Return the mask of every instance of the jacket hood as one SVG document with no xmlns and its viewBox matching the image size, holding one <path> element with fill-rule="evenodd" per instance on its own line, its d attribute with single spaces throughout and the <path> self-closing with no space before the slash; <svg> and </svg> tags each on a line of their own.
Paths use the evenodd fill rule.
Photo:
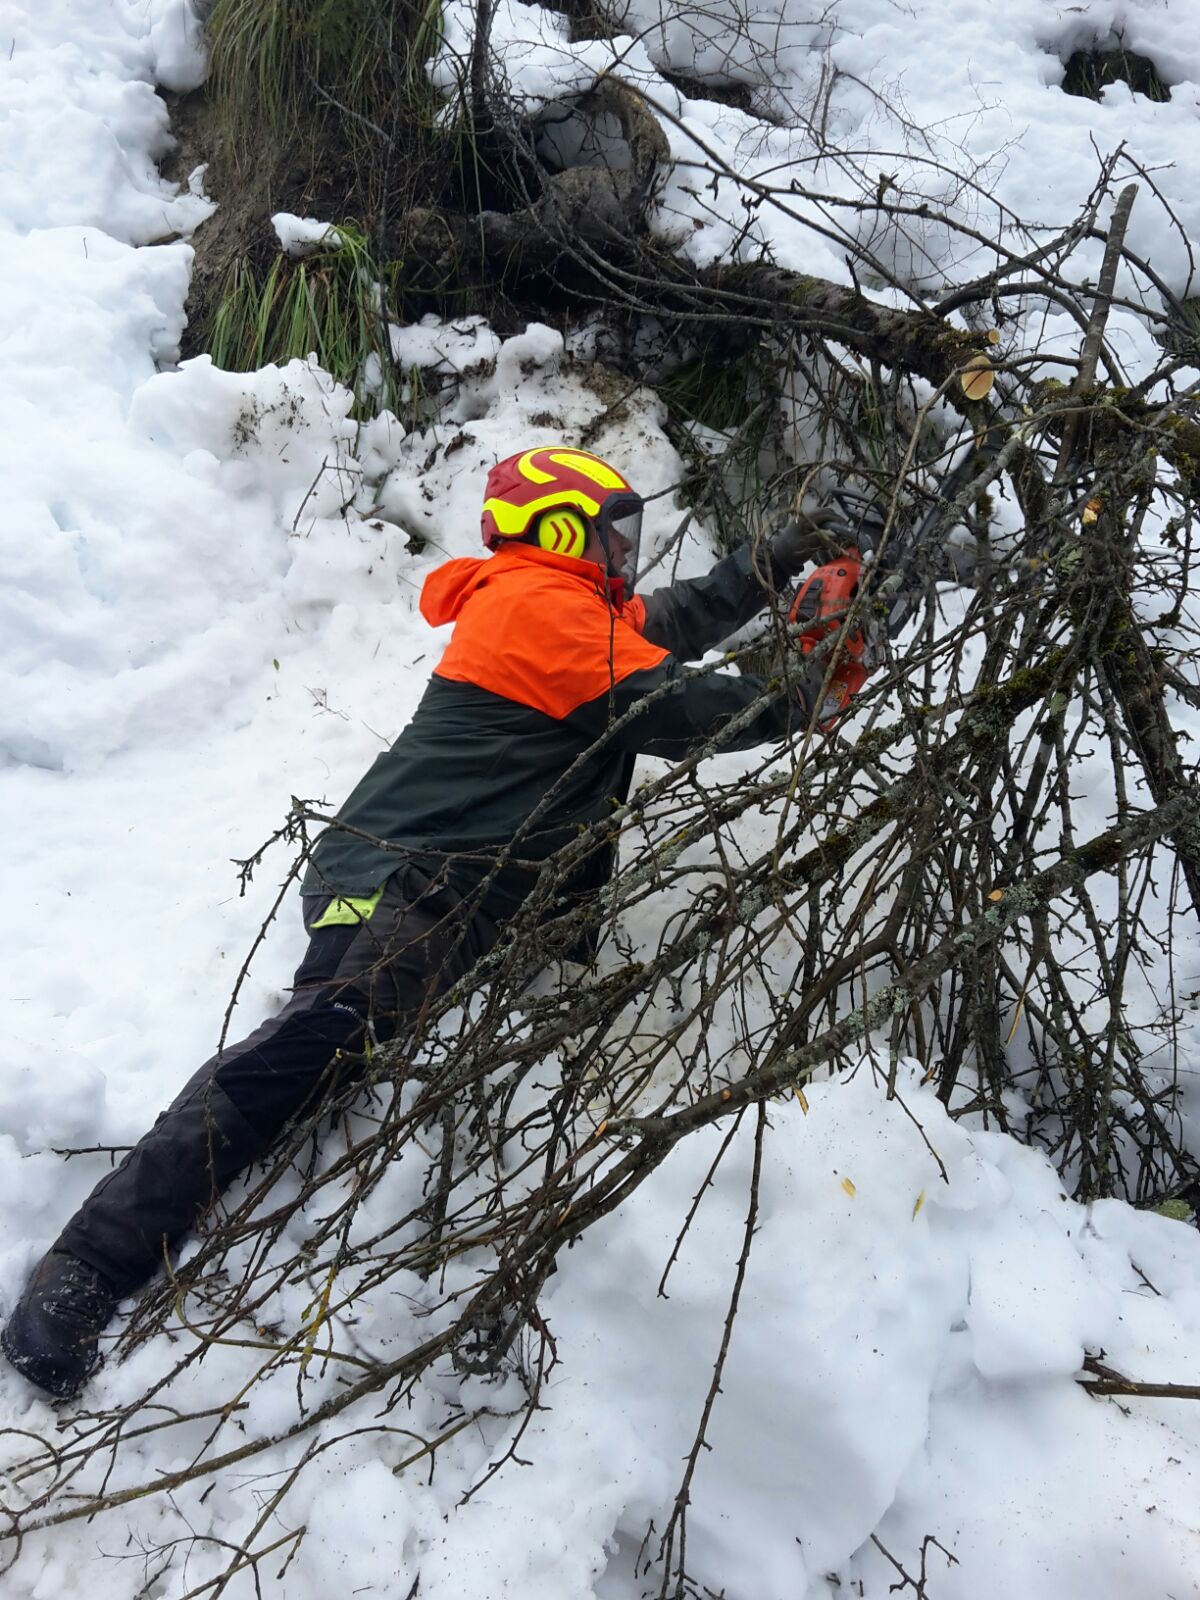
<svg viewBox="0 0 1200 1600">
<path fill-rule="evenodd" d="M 435 627 L 456 621 L 468 600 L 490 579 L 528 563 L 552 568 L 603 591 L 604 577 L 596 563 L 553 554 L 530 545 L 511 544 L 483 558 L 454 558 L 435 569 L 426 577 L 421 592 L 420 609 L 425 620 Z M 612 604 L 619 613 L 624 601 L 624 584 L 621 578 L 609 578 L 608 587 Z"/>
<path fill-rule="evenodd" d="M 452 559 L 433 570 L 426 578 L 421 591 L 420 608 L 422 615 L 429 624 L 436 627 L 455 621 L 466 602 L 485 580 L 493 558 L 468 558 Z"/>
</svg>

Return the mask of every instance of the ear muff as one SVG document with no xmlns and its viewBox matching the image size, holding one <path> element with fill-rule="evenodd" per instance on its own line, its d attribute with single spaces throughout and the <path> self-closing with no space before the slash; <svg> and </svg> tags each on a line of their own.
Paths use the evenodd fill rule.
<svg viewBox="0 0 1200 1600">
<path fill-rule="evenodd" d="M 578 559 L 582 557 L 588 538 L 588 531 L 583 517 L 577 512 L 565 508 L 543 514 L 538 522 L 536 538 L 539 547 L 551 553 Z"/>
</svg>

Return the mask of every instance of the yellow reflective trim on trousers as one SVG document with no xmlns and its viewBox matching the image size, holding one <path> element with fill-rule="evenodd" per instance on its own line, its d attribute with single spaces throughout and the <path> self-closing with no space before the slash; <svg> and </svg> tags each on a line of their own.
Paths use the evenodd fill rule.
<svg viewBox="0 0 1200 1600">
<path fill-rule="evenodd" d="M 346 897 L 334 899 L 320 917 L 310 925 L 311 930 L 340 925 L 353 925 L 370 920 L 383 894 L 383 887 L 370 897 Z"/>
</svg>

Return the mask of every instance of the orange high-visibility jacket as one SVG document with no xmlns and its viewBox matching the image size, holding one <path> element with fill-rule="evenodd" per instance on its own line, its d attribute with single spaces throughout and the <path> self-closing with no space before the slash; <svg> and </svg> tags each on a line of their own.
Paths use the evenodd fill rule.
<svg viewBox="0 0 1200 1600">
<path fill-rule="evenodd" d="M 607 581 L 597 565 L 514 543 L 485 558 L 452 560 L 428 575 L 422 593 L 421 612 L 434 627 L 453 622 L 454 631 L 411 722 L 367 772 L 318 843 L 303 892 L 370 896 L 407 857 L 443 869 L 454 888 L 467 895 L 490 877 L 481 908 L 496 921 L 512 913 L 530 891 L 546 858 L 590 829 L 588 852 L 558 896 L 558 909 L 604 881 L 611 870 L 614 842 L 602 825 L 629 794 L 635 756 L 640 752 L 678 759 L 715 735 L 756 701 L 764 702 L 745 726 L 719 740 L 720 750 L 740 749 L 785 737 L 794 712 L 785 695 L 768 700 L 765 681 L 728 672 L 689 673 L 679 665 L 719 643 L 763 607 L 786 574 L 759 572 L 748 546 L 719 562 L 709 574 L 623 602 L 619 581 Z"/>
</svg>

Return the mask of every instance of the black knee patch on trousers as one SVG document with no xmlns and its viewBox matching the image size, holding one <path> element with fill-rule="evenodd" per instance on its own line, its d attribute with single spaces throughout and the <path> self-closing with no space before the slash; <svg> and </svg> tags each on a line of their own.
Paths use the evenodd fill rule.
<svg viewBox="0 0 1200 1600">
<path fill-rule="evenodd" d="M 135 1289 L 162 1262 L 164 1245 L 172 1245 L 240 1171 L 263 1153 L 281 1129 L 323 1086 L 329 1069 L 343 1051 L 349 1076 L 361 1072 L 367 1025 L 366 997 L 351 989 L 331 989 L 314 995 L 313 1004 L 290 1014 L 261 1044 L 232 1050 L 228 1056 L 206 1066 L 114 1171 L 104 1178 L 61 1235 L 60 1247 L 91 1263 L 123 1294 Z"/>
<path fill-rule="evenodd" d="M 379 908 L 369 923 L 313 929 L 291 1000 L 280 1014 L 200 1068 L 120 1165 L 104 1177 L 62 1233 L 58 1247 L 94 1265 L 122 1295 L 136 1289 L 162 1262 L 164 1254 L 237 1175 L 267 1150 L 284 1125 L 316 1101 L 337 1075 L 346 1082 L 362 1075 L 368 1031 L 378 1043 L 393 1038 L 403 1021 L 472 966 L 496 939 L 496 927 L 478 912 L 463 924 L 453 921 L 462 902 L 450 889 L 431 892 L 430 876 L 411 862 L 390 879 Z"/>
<path fill-rule="evenodd" d="M 268 1140 L 313 1097 L 340 1054 L 349 1078 L 360 1075 L 363 1063 L 361 1053 L 367 1037 L 367 1001 L 360 993 L 343 989 L 326 991 L 316 997 L 313 1004 L 285 1019 L 269 1038 L 260 1045 L 236 1052 L 219 1063 L 212 1077 L 249 1125 Z"/>
</svg>

